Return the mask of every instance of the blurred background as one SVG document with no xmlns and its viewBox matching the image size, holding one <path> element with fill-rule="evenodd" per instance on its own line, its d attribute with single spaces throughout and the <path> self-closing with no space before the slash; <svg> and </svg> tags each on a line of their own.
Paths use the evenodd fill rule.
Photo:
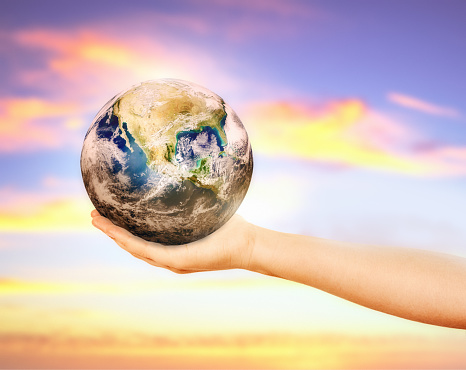
<svg viewBox="0 0 466 370">
<path fill-rule="evenodd" d="M 106 1 L 1 1 L 0 11 L 0 368 L 249 368 L 466 368 L 466 336 L 464 331 L 424 325 L 376 312 L 302 285 L 242 271 L 178 275 L 148 265 L 128 255 L 90 224 L 91 204 L 82 184 L 79 161 L 83 138 L 96 113 L 115 94 L 140 81 L 159 78 L 178 78 L 196 82 L 219 94 L 238 113 L 248 131 L 254 151 L 255 168 L 251 188 L 238 212 L 250 222 L 276 230 L 355 242 L 413 247 L 466 256 L 466 26 L 466 1 L 293 1 L 266 0 Z"/>
</svg>

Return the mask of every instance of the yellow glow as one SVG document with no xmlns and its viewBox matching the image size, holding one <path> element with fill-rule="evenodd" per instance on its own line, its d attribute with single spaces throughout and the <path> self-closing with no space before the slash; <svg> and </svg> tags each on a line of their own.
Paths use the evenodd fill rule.
<svg viewBox="0 0 466 370">
<path fill-rule="evenodd" d="M 43 283 L 41 282 L 27 282 L 9 279 L 0 279 L 0 295 L 23 294 L 40 294 L 49 293 L 53 294 L 67 292 L 65 291 L 70 291 L 70 286 L 66 284 Z"/>
<path fill-rule="evenodd" d="M 113 284 L 81 283 L 62 283 L 39 281 L 26 281 L 14 279 L 0 278 L 0 295 L 38 293 L 55 293 L 59 294 L 65 292 L 73 293 L 82 292 L 90 292 L 128 294 L 137 294 L 143 292 L 170 291 L 181 291 L 202 290 L 214 293 L 215 289 L 223 290 L 238 289 L 242 291 L 250 289 L 262 288 L 266 287 L 279 288 L 296 287 L 295 283 L 283 280 L 268 279 L 260 276 L 252 278 L 247 278 L 208 280 L 187 280 L 160 279 L 155 282 L 139 282 L 137 285 L 120 282 Z"/>
<path fill-rule="evenodd" d="M 218 330 L 214 323 L 195 330 L 184 325 L 195 317 L 190 310 L 183 309 L 184 317 L 177 317 L 181 312 L 161 313 L 150 310 L 167 299 L 177 299 L 188 304 L 192 293 L 210 293 L 210 298 L 203 302 L 206 306 L 219 300 L 218 293 L 235 287 L 235 280 L 223 287 L 211 286 L 209 281 L 192 281 L 187 284 L 172 279 L 140 286 L 147 294 L 143 298 L 149 306 L 147 311 L 139 311 L 132 301 L 140 292 L 134 292 L 130 284 L 56 283 L 1 279 L 0 284 L 0 315 L 2 322 L 0 329 L 0 356 L 3 366 L 9 367 L 7 359 L 22 367 L 50 367 L 51 360 L 61 369 L 72 363 L 77 366 L 99 368 L 104 364 L 108 367 L 193 368 L 275 368 L 325 368 L 438 367 L 459 367 L 466 362 L 465 339 L 461 332 L 402 321 L 410 333 L 402 331 L 395 335 L 383 330 L 365 330 L 363 334 L 347 328 L 312 329 L 298 317 L 295 323 L 284 330 L 272 325 L 273 332 L 252 322 L 245 326 L 251 311 L 237 312 L 231 325 L 242 325 L 241 330 Z M 289 286 L 279 287 L 284 283 L 269 279 L 259 279 L 256 285 L 247 284 L 246 280 L 239 280 L 240 291 L 251 291 L 255 297 L 260 297 L 259 284 L 275 286 L 273 294 L 279 296 L 291 291 Z M 113 295 L 105 304 L 102 296 L 109 293 Z M 161 288 L 165 290 L 166 295 L 157 296 Z"/>
<path fill-rule="evenodd" d="M 56 103 L 36 98 L 11 98 L 0 101 L 0 105 L 5 113 L 2 119 L 7 119 L 9 123 L 11 120 L 15 121 L 19 120 L 35 118 L 63 116 L 78 110 L 77 106 L 72 103 Z M 11 124 L 0 126 L 4 129 L 11 127 Z"/>
<path fill-rule="evenodd" d="M 79 283 L 62 283 L 42 281 L 28 281 L 13 279 L 8 279 L 4 278 L 0 280 L 0 296 L 13 295 L 18 295 L 43 294 L 60 296 L 65 293 L 66 294 L 88 293 L 93 292 L 113 294 L 117 292 L 119 293 L 124 292 L 126 288 L 118 285 Z"/>
<path fill-rule="evenodd" d="M 76 51 L 84 58 L 93 61 L 109 65 L 122 66 L 127 66 L 132 60 L 132 56 L 130 52 L 124 48 L 116 45 L 100 43 L 96 42 L 96 43 L 90 42 L 92 43 L 82 43 L 80 48 Z"/>
<path fill-rule="evenodd" d="M 271 102 L 252 105 L 247 112 L 244 121 L 251 124 L 251 137 L 254 149 L 265 154 L 287 157 L 295 157 L 339 164 L 386 170 L 413 175 L 438 175 L 466 173 L 466 166 L 459 164 L 457 159 L 448 158 L 440 151 L 433 153 L 412 154 L 408 155 L 397 152 L 396 148 L 388 149 L 381 147 L 369 136 L 365 136 L 364 129 L 357 136 L 352 131 L 370 118 L 363 103 L 357 100 L 348 100 L 329 105 L 324 111 L 313 111 L 301 105 L 279 102 Z M 456 148 L 456 154 L 460 153 L 463 159 L 464 148 Z M 393 128 L 392 131 L 402 131 L 402 128 Z M 450 155 L 455 151 L 449 150 Z"/>
<path fill-rule="evenodd" d="M 80 118 L 76 117 L 74 117 L 65 121 L 65 127 L 70 128 L 68 129 L 74 130 L 78 129 L 84 126 L 85 124 L 84 120 Z"/>
<path fill-rule="evenodd" d="M 90 213 L 93 208 L 92 204 L 85 198 L 68 198 L 53 201 L 36 204 L 31 204 L 31 209 L 27 209 L 25 205 L 21 205 L 22 209 L 16 209 L 13 211 L 5 211 L 0 212 L 0 231 L 25 231 L 76 230 L 89 229 L 92 227 L 90 221 Z"/>
</svg>

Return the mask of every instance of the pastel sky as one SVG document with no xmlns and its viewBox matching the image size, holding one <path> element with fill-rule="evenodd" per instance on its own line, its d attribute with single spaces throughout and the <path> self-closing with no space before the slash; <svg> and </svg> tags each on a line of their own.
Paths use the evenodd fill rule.
<svg viewBox="0 0 466 370">
<path fill-rule="evenodd" d="M 30 367 L 129 368 L 460 368 L 466 366 L 466 339 L 464 332 L 419 324 L 375 312 L 301 285 L 240 271 L 231 271 L 181 276 L 149 266 L 126 254 L 89 224 L 92 207 L 82 183 L 78 161 L 84 136 L 97 111 L 115 94 L 141 81 L 159 78 L 179 78 L 199 83 L 223 97 L 239 115 L 247 130 L 253 147 L 255 166 L 251 188 L 238 212 L 253 223 L 272 229 L 349 241 L 419 248 L 466 256 L 466 72 L 466 21 L 466 3 L 460 0 L 364 1 L 197 0 L 153 1 L 2 1 L 0 8 L 0 368 Z"/>
</svg>

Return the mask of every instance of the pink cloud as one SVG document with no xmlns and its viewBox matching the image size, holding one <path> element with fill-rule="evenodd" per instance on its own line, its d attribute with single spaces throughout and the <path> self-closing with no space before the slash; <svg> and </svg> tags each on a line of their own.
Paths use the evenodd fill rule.
<svg viewBox="0 0 466 370">
<path fill-rule="evenodd" d="M 424 161 L 431 164 L 433 169 L 437 169 L 439 174 L 448 174 L 454 176 L 466 176 L 466 147 L 446 145 L 442 146 L 438 145 L 433 145 L 435 146 L 418 151 L 417 156 Z"/>
<path fill-rule="evenodd" d="M 426 137 L 403 122 L 369 108 L 361 101 L 357 99 L 328 101 L 318 109 L 309 104 L 281 101 L 273 101 L 251 104 L 245 115 L 245 121 L 251 124 L 250 136 L 255 151 L 266 155 L 291 157 L 343 166 L 375 169 L 415 176 L 466 176 L 466 147 L 445 145 L 440 143 L 423 147 L 421 144 L 426 142 Z"/>
<path fill-rule="evenodd" d="M 457 118 L 461 116 L 460 112 L 456 109 L 439 105 L 419 99 L 419 98 L 414 97 L 398 93 L 389 93 L 387 96 L 388 100 L 396 104 L 401 106 L 419 111 L 428 114 L 446 117 L 451 118 Z"/>
<path fill-rule="evenodd" d="M 27 151 L 35 150 L 39 148 L 54 148 L 61 147 L 69 143 L 67 139 L 68 134 L 65 125 L 61 124 L 68 118 L 78 114 L 80 108 L 76 104 L 69 102 L 55 102 L 37 98 L 21 98 L 12 97 L 0 99 L 0 152 L 6 152 L 18 150 Z"/>
<path fill-rule="evenodd" d="M 99 86 L 112 86 L 113 90 L 119 85 L 131 85 L 142 79 L 149 79 L 160 74 L 160 71 L 177 69 L 175 61 L 171 61 L 158 44 L 153 42 L 149 45 L 141 45 L 141 41 L 130 43 L 109 37 L 90 30 L 61 31 L 41 29 L 22 31 L 13 36 L 21 46 L 34 50 L 42 50 L 46 52 L 46 68 L 23 74 L 23 82 L 30 84 L 41 84 L 50 79 L 67 91 L 70 87 L 79 88 L 79 92 L 83 95 L 103 89 Z"/>
<path fill-rule="evenodd" d="M 354 125 L 348 129 L 346 134 L 348 138 L 363 145 L 368 143 L 387 151 L 400 151 L 411 150 L 413 143 L 423 139 L 422 135 L 417 132 L 406 125 L 394 119 L 388 115 L 378 112 L 373 109 L 367 109 L 364 116 Z"/>
<path fill-rule="evenodd" d="M 168 49 L 159 42 L 147 37 L 132 38 L 130 33 L 120 35 L 88 28 L 67 30 L 39 29 L 23 30 L 3 37 L 8 38 L 9 47 L 18 47 L 33 53 L 37 53 L 36 66 L 19 69 L 15 78 L 21 85 L 43 90 L 39 94 L 28 97 L 11 96 L 0 99 L 0 151 L 37 150 L 48 148 L 58 148 L 68 144 L 70 140 L 77 145 L 73 131 L 86 125 L 86 121 L 104 105 L 112 96 L 138 82 L 151 79 L 171 77 L 197 81 L 217 79 L 227 86 L 235 86 L 238 82 L 217 70 L 215 62 L 202 52 L 187 48 L 181 51 Z M 202 25 L 195 22 L 188 26 L 200 32 L 204 30 Z M 164 22 L 173 23 L 180 19 L 168 18 Z"/>
<path fill-rule="evenodd" d="M 108 99 L 123 89 L 141 81 L 159 78 L 178 78 L 190 80 L 201 83 L 221 80 L 226 86 L 237 85 L 235 78 L 224 73 L 223 68 L 219 68 L 217 57 L 213 57 L 208 53 L 181 40 L 165 40 L 161 37 L 153 37 L 153 33 L 136 33 L 137 37 L 130 31 L 112 28 L 107 23 L 100 26 L 65 30 L 47 29 L 34 29 L 20 31 L 12 36 L 18 46 L 31 50 L 41 51 L 44 56 L 46 68 L 31 68 L 22 70 L 19 77 L 20 81 L 29 86 L 42 86 L 48 91 L 55 92 L 59 90 L 74 100 L 78 94 L 80 100 L 94 101 L 104 96 Z M 176 24 L 180 18 L 165 17 L 164 23 Z M 202 23 L 195 23 L 196 32 L 203 32 Z M 146 15 L 144 19 L 149 19 L 152 15 Z M 131 28 L 138 27 L 137 23 Z"/>
</svg>

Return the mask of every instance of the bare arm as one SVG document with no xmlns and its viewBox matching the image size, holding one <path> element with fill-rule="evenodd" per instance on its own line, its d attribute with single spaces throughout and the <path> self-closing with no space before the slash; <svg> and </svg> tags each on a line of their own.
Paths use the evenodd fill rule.
<svg viewBox="0 0 466 370">
<path fill-rule="evenodd" d="M 412 320 L 436 325 L 466 329 L 466 259 L 456 256 L 404 248 L 370 246 L 277 232 L 253 225 L 236 216 L 215 233 L 197 242 L 180 246 L 165 246 L 145 241 L 116 226 L 94 211 L 93 224 L 113 238 L 123 248 L 135 256 L 156 266 L 167 268 L 178 273 L 238 268 L 245 269 L 305 284 L 375 310 Z"/>
<path fill-rule="evenodd" d="M 280 233 L 260 228 L 257 232 L 253 258 L 251 260 L 250 270 L 302 283 L 375 310 L 412 320 L 436 325 L 466 329 L 466 258 L 421 250 L 391 247 L 382 247 L 341 242 L 311 237 Z"/>
</svg>

